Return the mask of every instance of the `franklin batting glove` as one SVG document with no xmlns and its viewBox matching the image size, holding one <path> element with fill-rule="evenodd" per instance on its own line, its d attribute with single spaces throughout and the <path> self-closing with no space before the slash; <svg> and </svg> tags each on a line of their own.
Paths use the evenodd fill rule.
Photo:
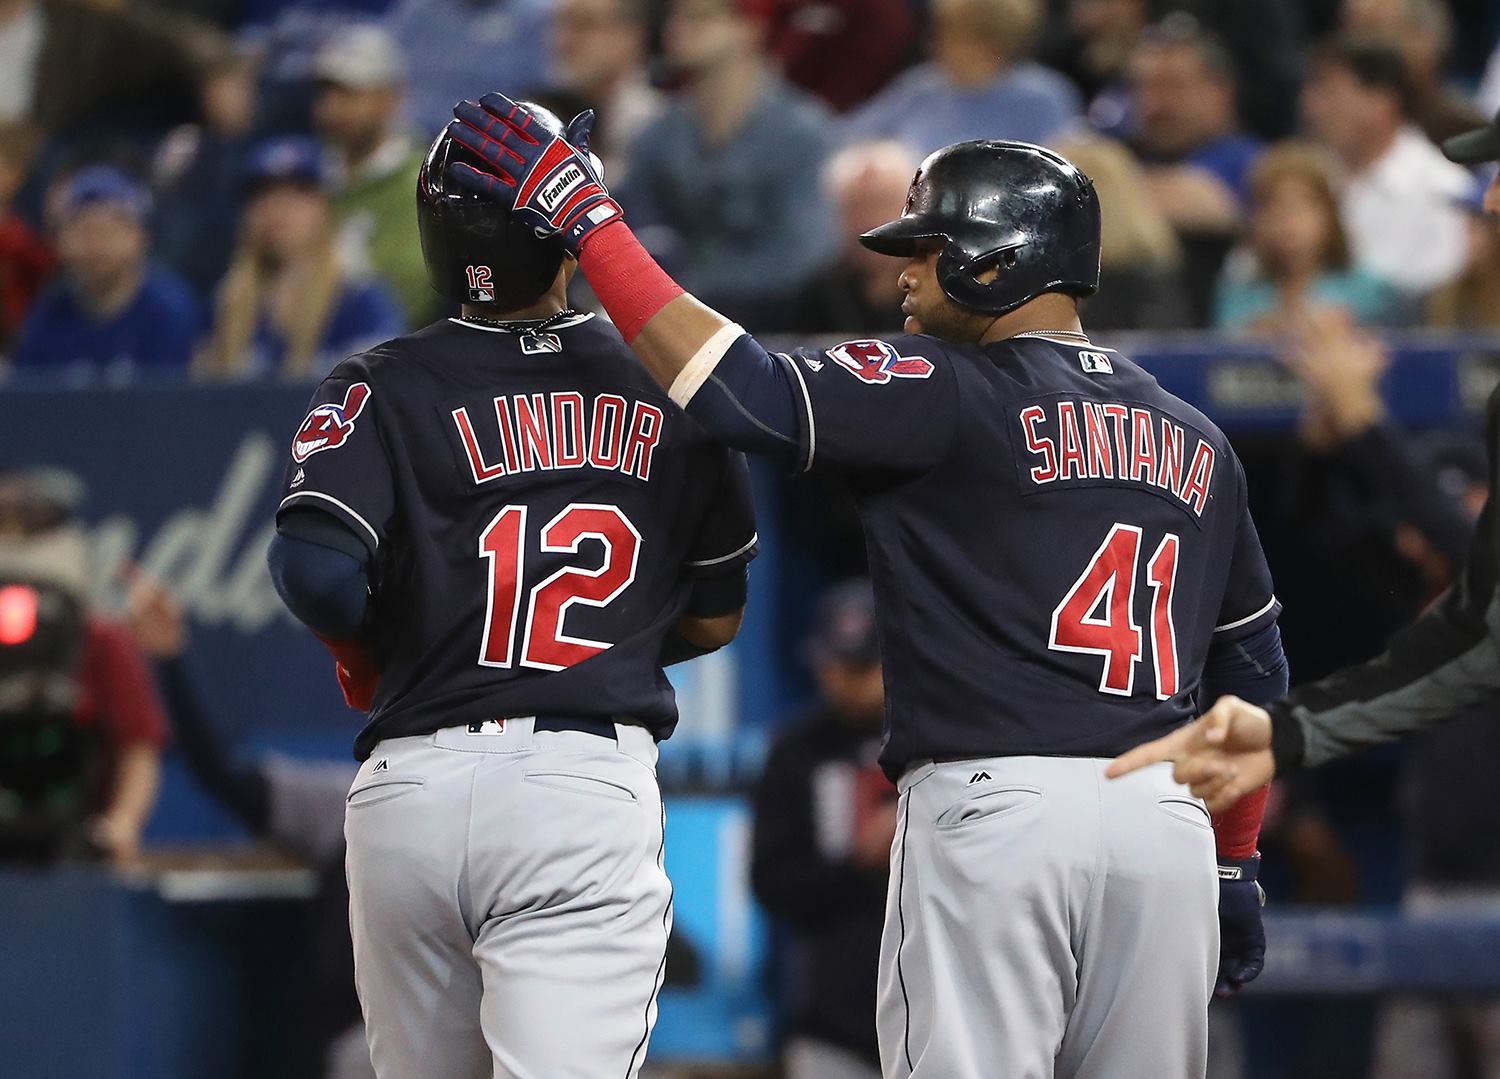
<svg viewBox="0 0 1500 1079">
<path fill-rule="evenodd" d="M 489 167 L 486 171 L 459 162 L 449 166 L 448 177 L 462 189 L 510 208 L 514 218 L 530 226 L 539 238 L 559 235 L 575 258 L 588 235 L 600 226 L 622 220 L 622 210 L 602 183 L 602 167 L 587 148 L 595 114 L 589 109 L 574 118 L 560 137 L 545 130 L 527 108 L 498 93 L 490 93 L 476 101 L 459 102 L 449 127 L 452 138 L 482 158 Z"/>
<path fill-rule="evenodd" d="M 1218 997 L 1232 996 L 1261 973 L 1264 963 L 1266 940 L 1262 914 L 1266 896 L 1258 881 L 1259 853 L 1249 859 L 1238 861 L 1221 860 L 1218 867 L 1219 881 L 1219 915 L 1221 935 L 1220 961 L 1215 993 Z"/>
</svg>

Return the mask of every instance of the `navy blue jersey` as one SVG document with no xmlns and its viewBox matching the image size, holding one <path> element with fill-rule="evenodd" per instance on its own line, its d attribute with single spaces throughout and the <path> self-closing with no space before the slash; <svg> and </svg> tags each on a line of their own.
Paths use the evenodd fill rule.
<svg viewBox="0 0 1500 1079">
<path fill-rule="evenodd" d="M 987 345 L 954 345 L 924 336 L 857 342 L 781 355 L 802 395 L 797 441 L 803 468 L 830 467 L 843 474 L 860 508 L 875 589 L 888 704 L 888 731 L 881 762 L 893 776 L 917 759 L 1020 754 L 1109 757 L 1165 733 L 1196 714 L 1195 696 L 1210 643 L 1256 632 L 1278 617 L 1270 577 L 1247 507 L 1243 472 L 1224 435 L 1203 414 L 1162 390 L 1153 377 L 1115 351 L 1077 339 L 1026 335 Z"/>
<path fill-rule="evenodd" d="M 527 334 L 447 319 L 342 362 L 320 386 L 292 445 L 280 513 L 307 506 L 333 514 L 364 539 L 373 557 L 371 643 L 382 672 L 368 724 L 355 743 L 362 760 L 379 740 L 499 717 L 551 714 L 630 718 L 665 738 L 676 722 L 675 698 L 658 660 L 666 634 L 686 609 L 695 579 L 741 572 L 755 552 L 754 520 L 744 457 L 715 444 L 645 374 L 611 324 L 584 314 Z"/>
</svg>

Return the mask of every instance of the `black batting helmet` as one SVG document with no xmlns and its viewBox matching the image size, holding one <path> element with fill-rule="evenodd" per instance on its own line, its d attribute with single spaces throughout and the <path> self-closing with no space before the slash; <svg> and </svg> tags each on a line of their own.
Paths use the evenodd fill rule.
<svg viewBox="0 0 1500 1079">
<path fill-rule="evenodd" d="M 1084 298 L 1098 290 L 1100 258 L 1100 206 L 1088 176 L 1058 154 L 1026 142 L 978 140 L 951 145 L 930 155 L 921 164 L 911 184 L 902 216 L 859 237 L 865 247 L 886 255 L 911 257 L 922 239 L 942 240 L 936 275 L 945 295 L 964 307 L 999 316 L 1046 292 L 1059 292 Z M 976 276 L 993 267 L 1001 271 L 992 283 L 982 283 Z"/>
<path fill-rule="evenodd" d="M 505 208 L 453 186 L 446 176 L 448 164 L 457 162 L 488 169 L 486 162 L 453 139 L 445 128 L 432 143 L 419 173 L 417 185 L 417 213 L 422 251 L 432 289 L 453 302 L 492 305 L 500 311 L 514 310 L 533 303 L 552 285 L 566 252 L 559 237 L 538 238 L 530 228 L 513 222 Z M 525 102 L 525 106 L 548 133 L 562 134 L 563 126 L 557 115 L 533 103 Z"/>
</svg>

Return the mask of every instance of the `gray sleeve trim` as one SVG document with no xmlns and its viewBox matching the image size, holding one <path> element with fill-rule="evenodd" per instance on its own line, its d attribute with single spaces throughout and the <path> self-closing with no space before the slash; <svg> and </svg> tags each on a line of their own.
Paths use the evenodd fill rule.
<svg viewBox="0 0 1500 1079">
<path fill-rule="evenodd" d="M 1347 703 L 1321 713 L 1300 705 L 1292 713 L 1302 730 L 1305 746 L 1304 765 L 1312 768 L 1365 747 L 1389 742 L 1404 734 L 1457 718 L 1463 711 L 1500 693 L 1500 601 L 1498 597 L 1487 607 L 1485 621 L 1489 632 L 1473 647 L 1437 669 L 1393 691 L 1370 700 Z"/>
</svg>

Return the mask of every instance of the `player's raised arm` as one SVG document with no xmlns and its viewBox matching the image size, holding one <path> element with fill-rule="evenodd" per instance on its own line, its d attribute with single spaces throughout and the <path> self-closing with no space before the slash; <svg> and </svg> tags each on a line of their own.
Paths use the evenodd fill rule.
<svg viewBox="0 0 1500 1079">
<path fill-rule="evenodd" d="M 950 371 L 905 343 L 911 339 L 847 342 L 830 350 L 771 355 L 740 327 L 684 292 L 656 263 L 632 234 L 586 146 L 592 114 L 577 117 L 561 138 L 539 131 L 527 109 L 498 94 L 457 105 L 451 135 L 484 160 L 488 168 L 454 165 L 452 182 L 502 205 L 541 234 L 561 236 L 626 341 L 671 398 L 722 441 L 749 452 L 778 455 L 810 468 L 814 458 L 867 467 L 909 470 L 934 465 L 948 447 L 957 405 Z M 936 240 L 925 250 L 916 236 L 901 236 L 898 252 L 930 266 L 938 259 Z M 976 341 L 995 318 L 976 313 L 967 340 Z M 909 316 L 908 331 L 936 330 Z"/>
</svg>

